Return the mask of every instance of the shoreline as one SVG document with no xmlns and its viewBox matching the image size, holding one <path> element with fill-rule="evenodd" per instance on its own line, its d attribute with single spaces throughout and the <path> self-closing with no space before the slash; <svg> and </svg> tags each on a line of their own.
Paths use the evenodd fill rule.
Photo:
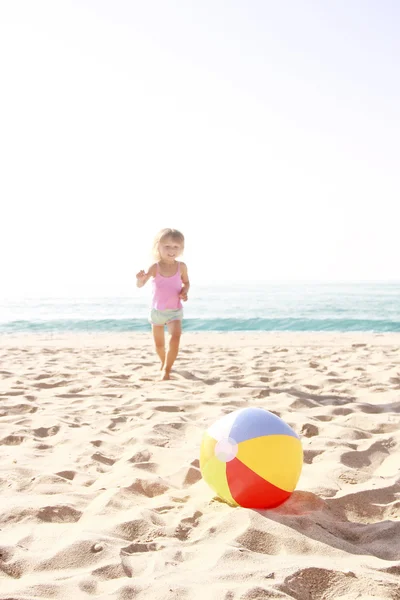
<svg viewBox="0 0 400 600">
<path fill-rule="evenodd" d="M 207 345 L 216 345 L 233 341 L 242 345 L 249 345 L 253 344 L 266 345 L 282 344 L 311 345 L 322 343 L 332 345 L 355 342 L 360 343 L 383 345 L 397 344 L 400 348 L 400 333 L 394 332 L 377 333 L 367 332 L 335 332 L 317 331 L 313 332 L 241 331 L 221 332 L 183 331 L 181 338 L 181 344 L 188 344 L 201 341 Z M 124 347 L 134 342 L 140 342 L 146 345 L 153 344 L 152 336 L 151 332 L 124 332 L 120 333 L 100 332 L 68 332 L 40 333 L 34 332 L 22 333 L 0 333 L 0 346 L 6 346 L 12 343 L 20 345 L 27 344 L 32 345 L 79 342 L 79 345 L 86 344 L 92 346 L 94 342 L 103 345 L 111 344 Z M 167 330 L 165 330 L 166 340 L 168 337 Z"/>
</svg>

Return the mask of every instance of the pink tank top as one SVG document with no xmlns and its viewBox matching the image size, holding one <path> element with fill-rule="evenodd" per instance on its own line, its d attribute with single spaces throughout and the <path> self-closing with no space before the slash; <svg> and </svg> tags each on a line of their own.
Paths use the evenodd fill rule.
<svg viewBox="0 0 400 600">
<path fill-rule="evenodd" d="M 182 288 L 181 269 L 180 262 L 178 262 L 177 271 L 174 275 L 167 277 L 162 276 L 159 271 L 159 267 L 157 262 L 157 270 L 156 275 L 152 280 L 153 289 L 152 308 L 159 310 L 174 309 L 178 309 L 182 308 L 182 304 L 179 295 Z"/>
</svg>

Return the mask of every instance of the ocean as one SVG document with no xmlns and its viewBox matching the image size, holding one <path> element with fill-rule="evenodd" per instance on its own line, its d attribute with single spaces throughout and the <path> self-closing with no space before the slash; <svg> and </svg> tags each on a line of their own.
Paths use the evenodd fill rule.
<svg viewBox="0 0 400 600">
<path fill-rule="evenodd" d="M 235 284 L 199 286 L 192 285 L 189 301 L 184 304 L 184 331 L 277 331 L 306 332 L 319 331 L 342 332 L 400 332 L 400 283 L 380 283 L 328 284 L 282 283 L 278 284 L 261 283 L 257 284 Z M 150 331 L 148 320 L 150 293 L 149 286 L 140 290 L 134 289 L 131 297 L 65 298 L 9 298 L 0 300 L 0 333 L 123 332 L 141 332 Z"/>
</svg>

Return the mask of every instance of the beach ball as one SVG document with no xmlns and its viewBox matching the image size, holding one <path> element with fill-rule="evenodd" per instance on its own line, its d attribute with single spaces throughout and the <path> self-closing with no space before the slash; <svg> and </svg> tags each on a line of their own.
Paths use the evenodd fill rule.
<svg viewBox="0 0 400 600">
<path fill-rule="evenodd" d="M 221 499 L 232 505 L 258 509 L 275 508 L 288 499 L 296 487 L 302 469 L 303 453 L 301 442 L 294 430 L 279 417 L 262 408 L 245 408 L 233 412 L 223 417 L 212 425 L 203 435 L 200 453 L 200 465 L 202 477 Z"/>
</svg>

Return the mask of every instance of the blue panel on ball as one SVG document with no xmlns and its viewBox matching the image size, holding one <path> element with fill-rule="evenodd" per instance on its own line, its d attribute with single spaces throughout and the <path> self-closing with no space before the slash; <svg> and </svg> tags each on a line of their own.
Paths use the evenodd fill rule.
<svg viewBox="0 0 400 600">
<path fill-rule="evenodd" d="M 272 413 L 264 409 L 258 408 L 249 408 L 240 411 L 232 426 L 229 435 L 236 443 L 239 443 L 253 438 L 271 435 L 286 435 L 298 438 L 297 434 L 293 431 L 291 427 L 278 417 Z"/>
</svg>

